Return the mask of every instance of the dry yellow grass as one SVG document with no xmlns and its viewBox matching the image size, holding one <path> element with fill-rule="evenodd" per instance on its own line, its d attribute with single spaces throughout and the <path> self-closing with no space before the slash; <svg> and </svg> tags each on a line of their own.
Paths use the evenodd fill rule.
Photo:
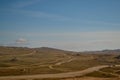
<svg viewBox="0 0 120 80">
<path fill-rule="evenodd" d="M 78 54 L 77 52 L 73 52 L 60 50 L 48 48 L 39 48 L 33 49 L 29 48 L 25 48 L 7 47 L 0 47 L 0 76 L 11 75 L 20 75 L 37 74 L 55 73 L 58 73 L 74 71 L 82 70 L 90 67 L 98 65 L 111 64 L 115 63 L 116 64 L 120 64 L 119 60 L 114 58 L 116 57 L 114 56 L 118 56 L 118 54 L 114 55 L 116 54 L 93 54 L 83 53 L 85 52 Z M 59 65 L 55 65 L 55 64 L 63 62 Z M 52 66 L 52 69 L 50 69 L 50 66 Z M 73 59 L 70 61 L 68 60 Z"/>
</svg>

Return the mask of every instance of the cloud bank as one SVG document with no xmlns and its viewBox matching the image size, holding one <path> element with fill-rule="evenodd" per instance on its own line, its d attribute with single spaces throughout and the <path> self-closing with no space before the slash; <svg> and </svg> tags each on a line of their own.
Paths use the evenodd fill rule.
<svg viewBox="0 0 120 80">
<path fill-rule="evenodd" d="M 31 45 L 29 46 L 34 47 L 39 47 L 41 46 L 52 47 L 68 50 L 79 51 L 94 50 L 110 49 L 115 49 L 120 48 L 120 32 L 118 31 L 100 31 L 102 32 L 98 31 L 100 32 L 84 32 L 68 33 L 50 33 L 52 34 L 48 33 L 50 34 L 45 33 L 47 34 L 43 33 L 32 33 L 26 36 L 33 37 L 35 38 L 30 40 L 31 41 Z"/>
<path fill-rule="evenodd" d="M 19 38 L 15 40 L 14 44 L 10 44 L 10 46 L 12 45 L 16 46 L 20 46 L 37 47 L 51 47 L 67 50 L 80 51 L 84 51 L 89 50 L 87 51 L 94 50 L 111 49 L 119 49 L 120 47 L 120 32 L 118 31 L 97 31 L 99 32 L 95 31 L 97 32 L 77 32 L 71 33 L 73 32 L 56 33 L 45 33 L 35 32 L 27 33 L 29 32 L 23 33 L 15 33 L 11 35 L 18 37 L 16 36 L 20 36 L 18 35 L 25 37 L 23 38 Z M 1 36 L 11 36 L 10 33 L 8 34 L 1 34 Z M 28 38 L 29 40 L 29 41 L 27 40 Z M 9 42 L 8 40 L 7 42 Z M 3 41 L 2 43 L 4 43 Z"/>
</svg>

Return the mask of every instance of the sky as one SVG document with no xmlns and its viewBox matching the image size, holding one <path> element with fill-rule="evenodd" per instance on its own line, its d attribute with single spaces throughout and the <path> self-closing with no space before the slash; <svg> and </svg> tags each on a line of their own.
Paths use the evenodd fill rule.
<svg viewBox="0 0 120 80">
<path fill-rule="evenodd" d="M 0 0 L 0 46 L 7 46 L 28 47 L 49 47 L 67 50 L 74 51 L 89 51 L 93 50 L 114 49 L 120 49 L 120 0 Z"/>
</svg>

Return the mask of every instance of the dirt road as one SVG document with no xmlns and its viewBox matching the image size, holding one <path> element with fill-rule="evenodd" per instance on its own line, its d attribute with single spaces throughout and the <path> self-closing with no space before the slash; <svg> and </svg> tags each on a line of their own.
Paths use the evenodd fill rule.
<svg viewBox="0 0 120 80">
<path fill-rule="evenodd" d="M 35 50 L 30 53 L 21 55 L 22 56 L 28 56 L 33 55 L 37 52 Z"/>
<path fill-rule="evenodd" d="M 42 74 L 32 75 L 28 75 L 14 76 L 2 76 L 1 75 L 0 80 L 6 80 L 15 79 L 13 80 L 22 79 L 28 79 L 41 78 L 59 78 L 72 77 L 86 75 L 84 74 L 90 73 L 94 71 L 96 71 L 103 68 L 108 67 L 108 65 L 101 65 L 103 66 L 98 66 L 89 68 L 81 71 L 72 72 L 64 73 L 50 74 Z"/>
<path fill-rule="evenodd" d="M 68 59 L 68 60 L 61 61 L 56 63 L 52 65 L 47 66 L 51 69 L 56 69 L 52 66 L 56 66 L 61 65 L 65 63 L 68 63 L 74 60 L 75 59 L 69 56 Z"/>
</svg>

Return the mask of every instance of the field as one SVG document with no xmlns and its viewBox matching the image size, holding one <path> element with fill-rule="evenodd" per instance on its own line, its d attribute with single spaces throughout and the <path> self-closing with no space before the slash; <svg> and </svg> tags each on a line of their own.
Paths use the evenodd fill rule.
<svg viewBox="0 0 120 80">
<path fill-rule="evenodd" d="M 33 79 L 33 77 L 31 80 L 70 80 L 74 80 L 74 78 L 76 78 L 75 80 L 80 80 L 78 79 L 83 78 L 83 80 L 88 77 L 95 78 L 108 78 L 112 79 L 112 78 L 116 79 L 119 78 L 120 72 L 120 67 L 114 65 L 118 65 L 120 64 L 120 60 L 119 58 L 120 52 L 116 50 L 98 51 L 92 52 L 80 52 L 66 51 L 57 49 L 49 48 L 45 47 L 39 48 L 13 47 L 5 47 L 1 46 L 0 49 L 0 75 L 1 77 L 25 75 L 35 75 L 42 74 L 40 75 L 49 74 L 58 74 L 62 75 L 60 73 L 64 74 L 65 73 L 73 72 L 85 70 L 92 67 L 98 66 L 102 66 L 106 65 L 108 66 L 97 71 L 93 71 L 85 74 L 85 75 L 74 77 L 48 78 L 41 79 L 43 78 L 37 78 L 37 77 Z M 17 80 L 28 80 L 25 78 L 21 78 Z M 1 78 L 0 80 L 2 80 Z"/>
</svg>

